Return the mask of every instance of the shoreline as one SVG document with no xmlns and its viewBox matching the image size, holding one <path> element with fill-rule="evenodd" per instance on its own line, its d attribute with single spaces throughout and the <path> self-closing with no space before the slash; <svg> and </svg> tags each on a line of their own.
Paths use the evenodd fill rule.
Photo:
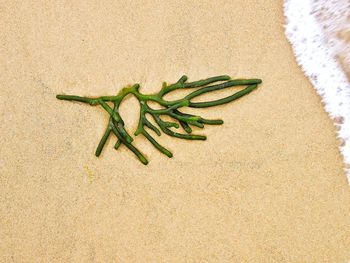
<svg viewBox="0 0 350 263">
<path fill-rule="evenodd" d="M 350 98 L 350 84 L 342 67 L 337 60 L 335 56 L 337 50 L 329 45 L 329 41 L 321 28 L 321 22 L 316 20 L 316 17 L 320 15 L 313 10 L 313 0 L 307 0 L 301 5 L 289 0 L 284 2 L 284 12 L 287 21 L 286 28 L 286 35 L 293 48 L 296 60 L 304 73 L 317 91 L 324 105 L 325 110 L 328 114 L 337 129 L 337 134 L 340 141 L 339 149 L 343 156 L 344 160 L 344 169 L 348 177 L 348 182 L 350 185 Z M 299 27 L 302 23 L 302 28 Z"/>
</svg>

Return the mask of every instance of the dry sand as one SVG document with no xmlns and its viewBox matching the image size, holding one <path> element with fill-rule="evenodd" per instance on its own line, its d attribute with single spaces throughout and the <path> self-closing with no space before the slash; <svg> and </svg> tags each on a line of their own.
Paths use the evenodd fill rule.
<svg viewBox="0 0 350 263">
<path fill-rule="evenodd" d="M 0 109 L 1 133 L 0 164 L 0 262 L 344 262 L 350 259 L 350 190 L 346 180 L 334 128 L 323 109 L 319 98 L 297 65 L 283 32 L 282 1 L 271 0 L 201 1 L 100 1 L 4 1 L 0 5 Z M 149 166 L 143 166 L 123 147 L 118 153 L 113 148 L 114 140 L 110 140 L 100 158 L 94 157 L 94 151 L 108 119 L 102 110 L 84 105 L 55 100 L 56 93 L 88 95 L 114 94 L 126 83 L 142 82 L 144 92 L 156 91 L 163 80 L 174 81 L 184 73 L 194 80 L 220 74 L 229 74 L 235 77 L 260 77 L 264 82 L 260 88 L 237 102 L 199 112 L 210 117 L 222 117 L 226 123 L 221 127 L 208 127 L 203 132 L 209 136 L 207 142 L 188 142 L 163 136 L 161 141 L 173 151 L 174 159 L 166 159 L 141 137 L 135 141 L 150 159 Z M 136 101 L 129 99 L 123 109 L 131 128 L 136 128 Z"/>
</svg>

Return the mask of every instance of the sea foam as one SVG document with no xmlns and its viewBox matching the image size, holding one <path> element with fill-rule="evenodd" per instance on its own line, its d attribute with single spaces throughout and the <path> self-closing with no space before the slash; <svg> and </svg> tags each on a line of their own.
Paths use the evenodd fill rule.
<svg viewBox="0 0 350 263">
<path fill-rule="evenodd" d="M 350 182 L 350 84 L 346 74 L 349 66 L 348 60 L 350 54 L 349 49 L 350 45 L 346 36 L 350 35 L 349 27 L 350 13 L 349 0 L 285 0 L 284 7 L 284 12 L 286 20 L 285 31 L 287 38 L 291 44 L 298 63 L 321 97 L 325 110 L 333 121 L 337 128 L 337 132 L 340 142 L 340 150 L 343 156 L 349 184 Z"/>
</svg>

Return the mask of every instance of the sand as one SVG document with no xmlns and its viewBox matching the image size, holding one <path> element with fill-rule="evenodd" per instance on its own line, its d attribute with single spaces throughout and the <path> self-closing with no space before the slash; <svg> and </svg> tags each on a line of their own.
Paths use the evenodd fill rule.
<svg viewBox="0 0 350 263">
<path fill-rule="evenodd" d="M 350 22 L 350 5 L 348 1 L 344 0 L 338 0 L 330 2 L 319 3 L 317 6 L 317 0 L 313 0 L 313 13 L 321 27 L 327 43 L 329 45 L 333 48 L 336 57 L 339 63 L 346 75 L 350 82 Z M 322 4 L 324 4 L 322 9 Z"/>
<path fill-rule="evenodd" d="M 0 113 L 1 129 L 0 172 L 0 262 L 345 262 L 350 259 L 350 191 L 343 168 L 334 126 L 324 111 L 318 96 L 297 65 L 283 31 L 282 1 L 269 0 L 205 1 L 52 1 L 2 1 L 0 8 Z M 109 140 L 100 158 L 93 155 L 108 118 L 103 110 L 85 105 L 55 100 L 55 94 L 99 95 L 116 94 L 125 84 L 140 82 L 145 93 L 158 90 L 162 81 L 176 81 L 183 73 L 193 80 L 225 73 L 238 78 L 262 78 L 263 83 L 258 90 L 230 105 L 197 111 L 207 117 L 222 117 L 226 123 L 221 127 L 208 127 L 202 132 L 209 137 L 206 142 L 187 142 L 162 135 L 161 142 L 173 151 L 175 157 L 167 160 L 141 137 L 135 142 L 151 160 L 148 166 L 142 166 L 124 146 L 117 153 L 113 148 L 114 140 Z M 131 131 L 137 124 L 135 100 L 129 99 L 122 110 Z"/>
</svg>

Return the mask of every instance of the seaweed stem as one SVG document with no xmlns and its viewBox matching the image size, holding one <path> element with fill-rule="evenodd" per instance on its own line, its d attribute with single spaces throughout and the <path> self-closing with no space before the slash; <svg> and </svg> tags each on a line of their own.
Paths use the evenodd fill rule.
<svg viewBox="0 0 350 263">
<path fill-rule="evenodd" d="M 220 125 L 224 123 L 221 119 L 210 120 L 194 115 L 182 112 L 178 109 L 185 107 L 194 108 L 207 108 L 225 104 L 231 102 L 244 96 L 256 89 L 262 81 L 259 79 L 238 79 L 232 80 L 229 76 L 225 75 L 213 77 L 192 82 L 187 82 L 188 77 L 184 75 L 175 83 L 169 85 L 164 81 L 161 89 L 158 93 L 146 95 L 139 91 L 140 85 L 136 84 L 125 87 L 115 96 L 87 97 L 83 97 L 72 95 L 57 95 L 56 98 L 60 100 L 74 101 L 88 104 L 92 106 L 101 106 L 110 116 L 106 129 L 99 143 L 95 152 L 96 157 L 100 155 L 110 134 L 114 134 L 117 138 L 114 148 L 117 149 L 123 144 L 144 164 L 148 164 L 147 158 L 132 144 L 133 140 L 132 136 L 126 131 L 124 122 L 119 112 L 119 107 L 124 98 L 130 94 L 134 95 L 138 100 L 140 104 L 140 114 L 138 126 L 134 134 L 136 136 L 141 134 L 158 150 L 170 158 L 174 155 L 170 151 L 161 145 L 147 132 L 146 128 L 154 131 L 159 137 L 162 132 L 172 137 L 189 140 L 206 140 L 206 136 L 202 135 L 192 134 L 192 130 L 191 125 L 202 129 L 206 125 Z M 199 102 L 192 102 L 193 99 L 207 93 L 236 86 L 247 86 L 229 96 L 215 100 Z M 164 96 L 169 93 L 179 89 L 196 89 L 183 98 L 176 100 L 165 100 Z M 153 109 L 148 104 L 150 101 L 158 103 L 163 108 L 159 109 Z M 166 115 L 174 120 L 170 122 L 162 120 L 162 115 Z M 146 114 L 150 115 L 158 126 L 155 125 L 147 119 Z M 171 128 L 177 129 L 181 126 L 185 133 L 175 132 Z M 114 104 L 113 108 L 108 104 L 110 101 Z"/>
</svg>

